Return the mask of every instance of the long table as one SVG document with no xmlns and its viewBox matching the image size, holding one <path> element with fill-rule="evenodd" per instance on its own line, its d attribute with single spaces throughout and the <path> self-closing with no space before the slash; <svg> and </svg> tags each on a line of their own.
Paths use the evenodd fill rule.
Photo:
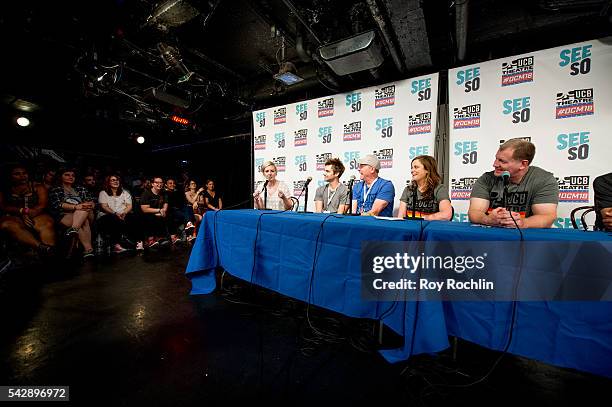
<svg viewBox="0 0 612 407">
<path fill-rule="evenodd" d="M 294 298 L 353 317 L 377 319 L 406 339 L 402 348 L 380 351 L 389 362 L 402 361 L 414 354 L 436 352 L 447 348 L 449 334 L 492 349 L 503 350 L 509 335 L 512 302 L 442 302 L 438 301 L 402 302 L 365 301 L 361 299 L 360 255 L 362 241 L 412 241 L 519 240 L 518 230 L 479 227 L 465 223 L 434 221 L 387 221 L 374 218 L 272 211 L 232 210 L 233 211 L 206 212 L 185 273 L 192 283 L 192 294 L 207 294 L 215 289 L 214 269 L 219 266 L 234 276 Z M 509 352 L 560 366 L 573 368 L 612 377 L 612 302 L 519 302 Z M 612 241 L 612 237 L 607 233 L 552 229 L 523 230 L 525 241 Z"/>
</svg>

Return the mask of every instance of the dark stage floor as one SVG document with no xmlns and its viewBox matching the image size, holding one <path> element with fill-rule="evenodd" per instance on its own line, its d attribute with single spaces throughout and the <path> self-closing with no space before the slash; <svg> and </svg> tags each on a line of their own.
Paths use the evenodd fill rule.
<svg viewBox="0 0 612 407">
<path fill-rule="evenodd" d="M 0 385 L 69 385 L 71 401 L 83 405 L 102 404 L 113 405 L 230 405 L 263 402 L 268 404 L 305 405 L 337 403 L 341 405 L 400 402 L 404 405 L 481 405 L 518 403 L 556 406 L 574 404 L 574 400 L 605 400 L 610 393 L 611 380 L 507 355 L 499 363 L 487 380 L 469 387 L 455 387 L 478 380 L 492 367 L 500 354 L 460 341 L 457 359 L 453 361 L 451 350 L 438 355 L 420 355 L 403 364 L 389 365 L 373 350 L 372 323 L 339 317 L 326 311 L 310 310 L 310 328 L 304 305 L 225 277 L 224 284 L 231 290 L 206 296 L 189 296 L 190 283 L 183 275 L 189 252 L 184 248 L 148 256 L 127 256 L 76 267 L 71 271 L 25 269 L 4 273 L 0 278 L 1 333 L 0 340 Z"/>
</svg>

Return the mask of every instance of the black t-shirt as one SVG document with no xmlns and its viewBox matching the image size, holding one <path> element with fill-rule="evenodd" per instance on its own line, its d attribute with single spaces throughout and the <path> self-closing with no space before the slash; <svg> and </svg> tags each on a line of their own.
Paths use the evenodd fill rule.
<svg viewBox="0 0 612 407">
<path fill-rule="evenodd" d="M 594 180 L 593 185 L 595 194 L 594 201 L 596 212 L 597 218 L 596 223 L 598 228 L 603 229 L 603 222 L 601 213 L 601 209 L 612 207 L 612 173 L 609 173 L 598 177 Z"/>
<path fill-rule="evenodd" d="M 152 208 L 159 209 L 163 208 L 163 205 L 168 202 L 168 198 L 165 192 L 161 190 L 159 194 L 155 194 L 150 190 L 145 190 L 142 194 L 140 201 L 140 205 L 148 205 Z"/>
<path fill-rule="evenodd" d="M 178 190 L 173 190 L 175 191 L 164 191 L 167 195 L 168 203 L 169 207 L 174 208 L 182 208 L 185 204 L 185 198 L 184 193 L 179 192 Z"/>
<path fill-rule="evenodd" d="M 219 206 L 219 200 L 220 196 L 218 192 L 215 192 L 215 196 L 213 197 L 206 191 L 205 190 L 204 195 L 205 199 L 208 199 L 208 204 L 214 206 L 212 207 L 218 208 Z"/>
</svg>

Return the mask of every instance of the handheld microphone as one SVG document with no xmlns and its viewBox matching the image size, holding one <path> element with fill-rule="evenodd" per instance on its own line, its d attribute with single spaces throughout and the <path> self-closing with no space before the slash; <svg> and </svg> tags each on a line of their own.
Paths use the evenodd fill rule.
<svg viewBox="0 0 612 407">
<path fill-rule="evenodd" d="M 510 181 L 510 172 L 508 171 L 503 171 L 501 177 L 502 177 L 504 186 L 508 186 Z"/>
</svg>

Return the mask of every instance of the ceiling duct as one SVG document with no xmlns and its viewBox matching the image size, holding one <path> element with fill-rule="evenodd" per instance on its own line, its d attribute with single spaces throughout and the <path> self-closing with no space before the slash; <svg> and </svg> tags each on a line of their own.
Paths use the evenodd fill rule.
<svg viewBox="0 0 612 407">
<path fill-rule="evenodd" d="M 151 88 L 146 91 L 145 96 L 144 94 L 145 99 L 152 100 L 160 101 L 171 105 L 186 109 L 190 106 L 190 102 L 186 100 L 171 94 L 167 93 L 156 88 Z"/>
<path fill-rule="evenodd" d="M 167 0 L 155 9 L 151 15 L 146 19 L 146 24 L 155 24 L 164 28 L 172 28 L 177 27 L 191 20 L 200 14 L 200 11 L 184 0 Z"/>
<path fill-rule="evenodd" d="M 338 75 L 346 75 L 357 72 L 379 67 L 384 61 L 380 45 L 376 39 L 375 30 L 370 30 L 323 46 L 318 49 L 319 54 L 324 62 Z"/>
</svg>

